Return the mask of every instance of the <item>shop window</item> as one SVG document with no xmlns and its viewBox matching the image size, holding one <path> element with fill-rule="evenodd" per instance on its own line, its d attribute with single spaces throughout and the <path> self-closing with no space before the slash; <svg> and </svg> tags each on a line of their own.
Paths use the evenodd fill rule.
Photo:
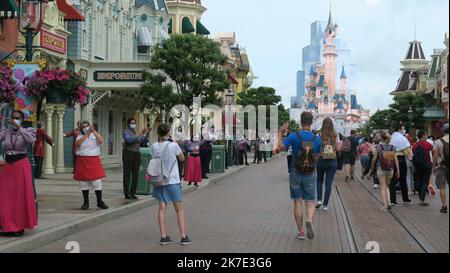
<svg viewBox="0 0 450 273">
<path fill-rule="evenodd" d="M 108 155 L 113 155 L 114 153 L 114 124 L 114 113 L 111 111 L 109 111 L 108 116 Z"/>
</svg>

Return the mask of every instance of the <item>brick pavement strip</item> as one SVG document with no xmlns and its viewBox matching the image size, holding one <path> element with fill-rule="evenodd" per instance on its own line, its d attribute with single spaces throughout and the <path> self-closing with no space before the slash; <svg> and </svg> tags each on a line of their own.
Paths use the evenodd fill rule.
<svg viewBox="0 0 450 273">
<path fill-rule="evenodd" d="M 264 164 L 252 166 L 211 186 L 206 187 L 185 196 L 183 201 L 185 210 L 188 233 L 194 242 L 191 246 L 182 246 L 177 243 L 179 239 L 175 211 L 171 207 L 167 213 L 167 229 L 176 244 L 165 246 L 159 246 L 159 230 L 157 222 L 157 206 L 149 207 L 134 213 L 88 229 L 36 250 L 33 252 L 66 252 L 65 248 L 67 241 L 77 241 L 80 245 L 80 251 L 84 253 L 116 252 L 123 253 L 258 253 L 274 252 L 285 253 L 326 252 L 349 252 L 348 245 L 342 226 L 342 219 L 333 200 L 329 212 L 317 211 L 314 222 L 317 236 L 315 240 L 300 241 L 296 239 L 296 229 L 293 214 L 293 205 L 290 199 L 288 177 L 285 157 L 281 157 Z"/>
</svg>

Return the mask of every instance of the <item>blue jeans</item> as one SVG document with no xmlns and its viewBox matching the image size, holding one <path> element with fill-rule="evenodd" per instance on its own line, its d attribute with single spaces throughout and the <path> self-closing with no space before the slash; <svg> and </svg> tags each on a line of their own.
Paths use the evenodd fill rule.
<svg viewBox="0 0 450 273">
<path fill-rule="evenodd" d="M 370 162 L 370 156 L 368 155 L 363 155 L 365 156 L 360 156 L 361 163 L 362 167 L 362 171 L 363 175 L 365 171 L 370 165 L 368 164 L 372 164 Z"/>
<path fill-rule="evenodd" d="M 316 198 L 316 194 L 315 179 L 314 175 L 310 174 L 311 175 L 299 174 L 295 173 L 293 170 L 290 175 L 290 187 L 291 199 L 295 201 L 299 200 L 303 200 L 307 202 L 315 202 Z"/>
<path fill-rule="evenodd" d="M 323 187 L 323 183 L 325 179 L 325 187 L 326 185 L 325 193 L 324 206 L 328 206 L 329 201 L 332 190 L 333 181 L 337 170 L 337 160 L 325 160 L 321 158 L 317 164 L 317 200 L 322 202 Z"/>
</svg>

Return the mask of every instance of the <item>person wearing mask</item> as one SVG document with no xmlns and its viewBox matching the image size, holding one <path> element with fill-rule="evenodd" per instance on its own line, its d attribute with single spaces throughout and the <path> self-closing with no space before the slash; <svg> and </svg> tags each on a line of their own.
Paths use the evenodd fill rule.
<svg viewBox="0 0 450 273">
<path fill-rule="evenodd" d="M 261 160 L 260 153 L 260 141 L 258 137 L 254 142 L 253 144 L 254 152 L 254 159 L 253 164 L 260 164 Z"/>
<path fill-rule="evenodd" d="M 415 167 L 417 171 L 419 185 L 418 192 L 421 206 L 429 206 L 429 204 L 425 202 L 427 191 L 428 190 L 433 187 L 431 177 L 433 168 L 432 157 L 435 157 L 434 152 L 435 153 L 433 145 L 427 141 L 427 135 L 425 131 L 421 131 L 417 134 L 419 141 L 413 145 L 413 150 L 414 154 L 413 161 L 415 163 Z"/>
<path fill-rule="evenodd" d="M 443 213 L 448 213 L 447 199 L 446 194 L 446 189 L 449 183 L 449 124 L 447 123 L 443 125 L 442 129 L 444 136 L 436 142 L 434 149 L 434 158 L 433 162 L 435 162 L 434 174 L 436 177 L 436 185 L 439 190 L 440 194 L 442 205 L 440 212 Z"/>
<path fill-rule="evenodd" d="M 79 120 L 77 123 L 77 127 L 72 130 L 63 134 L 64 137 L 67 138 L 72 137 L 73 140 L 72 145 L 72 151 L 74 163 L 74 166 L 73 173 L 75 173 L 76 152 L 77 147 L 76 146 L 76 141 L 77 137 L 81 134 L 81 123 Z"/>
<path fill-rule="evenodd" d="M 343 169 L 343 154 L 342 150 L 340 151 L 338 151 L 337 158 L 337 169 L 340 173 Z M 338 135 L 340 140 L 343 140 L 344 138 L 344 137 L 340 132 Z"/>
<path fill-rule="evenodd" d="M 207 173 L 210 171 L 210 164 L 212 156 L 212 145 L 210 140 L 205 139 L 202 134 L 202 141 L 199 150 L 201 165 L 202 180 L 203 179 L 208 179 Z"/>
<path fill-rule="evenodd" d="M 389 183 L 394 175 L 398 178 L 400 176 L 399 167 L 399 163 L 395 153 L 396 147 L 391 144 L 391 135 L 387 132 L 381 132 L 381 142 L 377 145 L 372 162 L 371 161 L 372 172 L 376 172 L 377 174 L 380 185 L 380 193 L 382 198 L 383 204 L 382 211 L 388 211 L 392 209 L 391 196 L 390 197 Z"/>
<path fill-rule="evenodd" d="M 321 152 L 321 142 L 320 137 L 316 137 L 311 131 L 311 127 L 313 123 L 313 115 L 309 112 L 303 112 L 301 115 L 301 123 L 302 131 L 293 133 L 286 138 L 284 136 L 289 127 L 289 123 L 285 123 L 280 129 L 277 140 L 277 149 L 280 151 L 287 151 L 292 145 L 293 151 L 293 156 L 294 160 L 291 166 L 290 183 L 290 188 L 291 198 L 294 203 L 294 215 L 298 230 L 297 240 L 305 240 L 305 232 L 303 228 L 303 203 L 305 203 L 306 209 L 306 235 L 308 239 L 312 240 L 315 236 L 313 225 L 313 219 L 315 211 L 316 193 L 316 179 L 313 173 L 305 173 L 295 167 L 300 165 L 299 159 L 299 155 L 304 156 L 313 154 L 315 162 L 317 161 Z"/>
<path fill-rule="evenodd" d="M 318 202 L 315 208 L 319 209 L 322 205 L 322 201 L 323 199 L 323 210 L 328 212 L 328 206 L 330 198 L 332 191 L 334 178 L 337 170 L 337 154 L 340 149 L 340 141 L 334 129 L 333 121 L 329 118 L 325 118 L 323 121 L 322 127 L 319 133 L 320 138 L 322 143 L 322 147 L 321 154 L 317 163 L 317 198 Z M 326 198 L 322 199 L 323 191 L 323 184 L 325 179 L 325 197 Z"/>
<path fill-rule="evenodd" d="M 398 128 L 394 128 L 394 132 L 392 133 L 391 138 L 390 144 L 394 146 L 396 150 L 396 155 L 398 162 L 399 170 L 400 177 L 393 177 L 389 186 L 390 190 L 390 194 L 391 204 L 394 206 L 398 206 L 397 199 L 396 191 L 397 185 L 397 181 L 400 185 L 400 187 L 404 204 L 408 205 L 411 204 L 411 201 L 408 194 L 408 189 L 406 180 L 407 174 L 407 161 L 406 161 L 412 152 L 410 143 L 406 137 L 402 133 L 399 126 Z M 393 172 L 396 173 L 397 169 Z"/>
<path fill-rule="evenodd" d="M 249 165 L 247 157 L 247 145 L 248 143 L 245 136 L 243 136 L 238 142 L 238 151 L 239 165 L 244 165 L 245 162 L 245 165 Z"/>
<path fill-rule="evenodd" d="M 103 138 L 88 121 L 84 121 L 81 125 L 82 126 L 81 133 L 77 138 L 76 144 L 77 146 L 76 155 L 77 155 L 74 179 L 79 182 L 83 197 L 83 204 L 81 208 L 83 210 L 89 209 L 89 193 L 90 189 L 94 189 L 97 200 L 97 207 L 101 209 L 108 209 L 108 208 L 102 199 L 102 179 L 106 177 L 100 158 L 101 145 L 105 142 Z"/>
<path fill-rule="evenodd" d="M 202 174 L 201 161 L 199 153 L 200 147 L 204 142 L 200 140 L 200 136 L 196 135 L 191 141 L 186 141 L 186 150 L 189 154 L 188 160 L 184 177 L 184 181 L 188 182 L 188 185 L 192 185 L 193 182 L 196 187 L 200 186 L 197 184 L 202 182 Z"/>
<path fill-rule="evenodd" d="M 182 198 L 181 181 L 178 168 L 174 167 L 177 163 L 177 161 L 185 161 L 184 155 L 177 143 L 170 140 L 170 127 L 166 124 L 161 124 L 158 128 L 157 132 L 159 141 L 153 144 L 151 148 L 154 155 L 159 155 L 162 161 L 163 169 L 168 171 L 168 185 L 160 187 L 155 187 L 153 190 L 152 196 L 159 201 L 158 221 L 159 225 L 161 238 L 160 243 L 162 245 L 167 245 L 172 243 L 171 237 L 167 234 L 166 225 L 166 219 L 167 203 L 172 202 L 177 215 L 178 225 L 180 233 L 181 239 L 180 241 L 181 245 L 190 245 L 192 242 L 186 233 L 184 209 L 182 205 Z"/>
<path fill-rule="evenodd" d="M 412 162 L 413 157 L 413 153 L 411 152 L 406 159 L 407 173 L 406 178 L 408 190 L 408 195 L 411 195 L 416 193 L 415 185 L 414 176 L 415 171 L 413 161 Z M 400 133 L 406 137 L 411 145 L 411 148 L 414 144 L 414 141 L 406 131 L 405 127 L 403 126 L 400 132 Z"/>
<path fill-rule="evenodd" d="M 366 170 L 370 169 L 370 158 L 369 154 L 370 150 L 370 144 L 368 138 L 364 138 L 362 139 L 362 143 L 358 148 L 358 153 L 359 155 L 362 168 L 362 175 L 361 177 L 362 181 L 364 180 L 367 173 Z"/>
<path fill-rule="evenodd" d="M 35 162 L 34 177 L 37 179 L 41 179 L 42 171 L 43 164 L 45 156 L 45 143 L 53 147 L 54 145 L 52 138 L 48 135 L 46 131 L 43 127 L 43 123 L 39 121 L 37 124 L 36 138 L 36 142 L 34 144 L 33 154 L 34 156 Z"/>
<path fill-rule="evenodd" d="M 136 130 L 137 126 L 135 118 L 129 118 L 127 121 L 127 128 L 123 132 L 124 145 L 122 157 L 123 163 L 123 191 L 126 199 L 137 199 L 136 194 L 137 187 L 141 162 L 140 147 L 143 142 L 148 142 L 147 135 L 149 132 L 148 128 L 143 129 L 140 135 L 137 135 Z"/>
<path fill-rule="evenodd" d="M 11 114 L 11 119 L 7 120 L 9 124 L 10 128 L 4 128 L 0 129 L 0 142 L 4 142 L 5 156 L 5 163 L 0 172 L 0 227 L 3 236 L 14 237 L 23 237 L 25 229 L 34 229 L 38 224 L 34 190 L 33 186 L 31 165 L 27 156 L 28 152 L 28 147 L 36 141 L 36 130 L 33 128 L 23 128 L 22 126 L 25 116 L 23 112 L 15 110 Z"/>
</svg>

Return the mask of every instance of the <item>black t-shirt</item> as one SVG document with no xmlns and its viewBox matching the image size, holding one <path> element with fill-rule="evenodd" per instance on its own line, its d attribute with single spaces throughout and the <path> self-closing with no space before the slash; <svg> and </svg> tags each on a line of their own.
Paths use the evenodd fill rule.
<svg viewBox="0 0 450 273">
<path fill-rule="evenodd" d="M 357 147 L 359 146 L 359 142 L 357 138 L 353 136 L 352 136 L 348 137 L 348 138 L 351 144 L 351 149 L 350 153 L 356 155 L 357 153 Z"/>
</svg>

